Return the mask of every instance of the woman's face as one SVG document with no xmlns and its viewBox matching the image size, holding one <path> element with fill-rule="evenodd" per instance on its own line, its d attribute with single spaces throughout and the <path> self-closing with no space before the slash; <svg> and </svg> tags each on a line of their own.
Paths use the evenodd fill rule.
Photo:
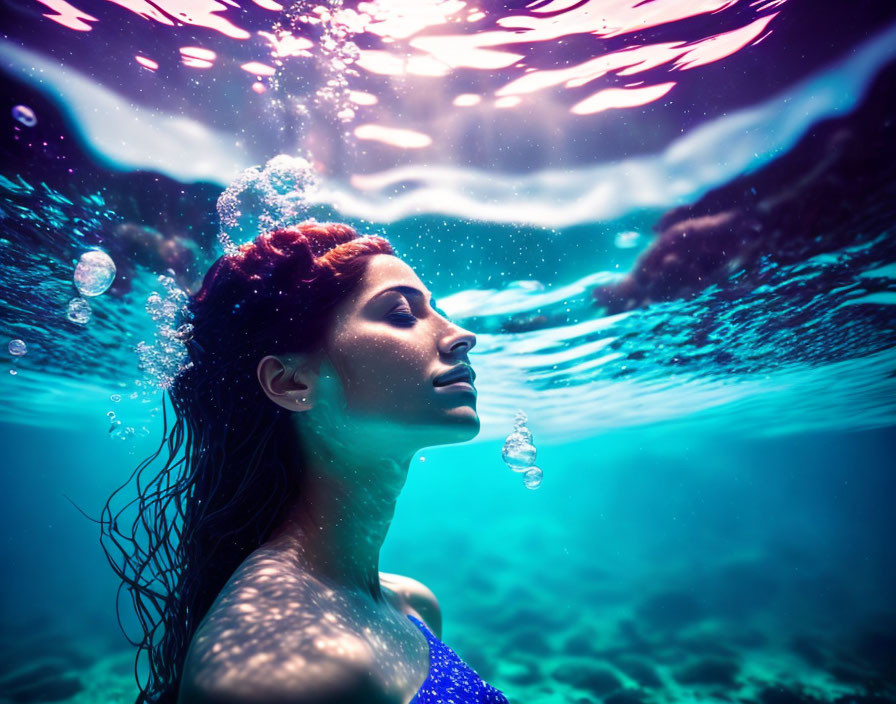
<svg viewBox="0 0 896 704">
<path fill-rule="evenodd" d="M 422 447 L 469 440 L 479 432 L 480 423 L 476 409 L 476 391 L 472 386 L 460 383 L 440 386 L 433 382 L 460 364 L 469 364 L 468 352 L 476 343 L 475 335 L 451 322 L 435 308 L 430 293 L 410 266 L 395 256 L 379 254 L 369 257 L 366 272 L 356 290 L 335 308 L 333 322 L 324 344 L 326 356 L 341 383 L 338 401 L 359 442 L 375 438 L 414 451 Z"/>
</svg>

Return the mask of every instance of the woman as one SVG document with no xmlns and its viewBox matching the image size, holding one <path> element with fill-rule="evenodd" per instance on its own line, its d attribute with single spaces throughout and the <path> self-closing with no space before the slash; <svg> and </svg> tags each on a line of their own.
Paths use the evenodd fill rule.
<svg viewBox="0 0 896 704">
<path fill-rule="evenodd" d="M 433 593 L 414 579 L 378 572 L 379 554 L 413 455 L 422 447 L 470 440 L 479 430 L 473 372 L 468 356 L 476 337 L 445 318 L 416 274 L 380 236 L 361 237 L 347 225 L 307 223 L 262 235 L 214 263 L 190 304 L 193 328 L 187 346 L 190 360 L 167 390 L 177 418 L 160 447 L 137 471 L 137 515 L 126 535 L 106 505 L 102 529 L 123 555 L 122 565 L 109 559 L 131 593 L 145 633 L 138 652 L 148 652 L 150 678 L 136 701 L 169 704 L 367 702 L 507 702 L 503 695 L 483 681 L 440 641 L 441 615 Z M 168 462 L 148 483 L 140 476 L 167 443 Z"/>
</svg>

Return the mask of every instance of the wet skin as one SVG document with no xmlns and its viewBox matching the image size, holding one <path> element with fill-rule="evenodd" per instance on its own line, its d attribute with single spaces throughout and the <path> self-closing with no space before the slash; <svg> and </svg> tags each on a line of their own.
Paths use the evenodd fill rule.
<svg viewBox="0 0 896 704">
<path fill-rule="evenodd" d="M 479 430 L 475 391 L 462 383 L 440 388 L 432 382 L 459 363 L 466 363 L 476 336 L 450 322 L 430 304 L 430 293 L 407 263 L 389 255 L 372 255 L 360 286 L 334 309 L 332 323 L 321 349 L 305 354 L 270 355 L 258 362 L 258 380 L 269 399 L 290 411 L 301 481 L 298 496 L 269 540 L 249 556 L 230 579 L 194 636 L 186 662 L 179 704 L 223 702 L 311 704 L 345 702 L 408 704 L 425 679 L 430 666 L 427 640 L 406 614 L 417 616 L 439 636 L 442 618 L 434 594 L 417 580 L 379 572 L 379 555 L 414 453 L 424 447 L 470 440 Z"/>
</svg>

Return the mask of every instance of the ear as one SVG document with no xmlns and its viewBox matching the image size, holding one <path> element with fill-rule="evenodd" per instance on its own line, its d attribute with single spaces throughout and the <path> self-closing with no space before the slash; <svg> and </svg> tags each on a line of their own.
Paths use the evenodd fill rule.
<svg viewBox="0 0 896 704">
<path fill-rule="evenodd" d="M 267 355 L 259 361 L 256 372 L 261 388 L 269 399 L 278 405 L 290 411 L 307 411 L 313 407 L 320 371 L 320 360 L 316 355 L 297 353 L 276 355 Z"/>
</svg>

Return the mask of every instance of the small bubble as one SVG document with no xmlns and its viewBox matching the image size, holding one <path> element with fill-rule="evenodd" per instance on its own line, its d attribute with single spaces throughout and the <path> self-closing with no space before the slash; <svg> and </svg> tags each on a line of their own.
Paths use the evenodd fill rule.
<svg viewBox="0 0 896 704">
<path fill-rule="evenodd" d="M 110 400 L 117 403 L 121 401 L 121 396 L 118 394 L 113 394 L 110 396 Z"/>
<path fill-rule="evenodd" d="M 90 320 L 92 313 L 90 306 L 87 300 L 83 298 L 77 297 L 71 300 L 67 307 L 67 318 L 71 321 L 78 324 L 84 325 Z"/>
<path fill-rule="evenodd" d="M 537 489 L 541 485 L 543 477 L 543 473 L 541 469 L 535 466 L 528 469 L 523 476 L 524 485 L 529 489 Z"/>
<path fill-rule="evenodd" d="M 37 123 L 36 115 L 32 109 L 25 105 L 20 104 L 12 107 L 12 114 L 13 118 L 22 124 L 27 127 L 34 127 Z"/>
<path fill-rule="evenodd" d="M 12 375 L 14 376 L 18 374 L 17 370 L 13 369 L 10 369 L 9 371 L 10 375 Z"/>
<path fill-rule="evenodd" d="M 27 351 L 27 347 L 25 342 L 20 339 L 12 339 L 8 344 L 8 349 L 9 353 L 13 356 L 18 357 L 25 355 Z"/>
</svg>

